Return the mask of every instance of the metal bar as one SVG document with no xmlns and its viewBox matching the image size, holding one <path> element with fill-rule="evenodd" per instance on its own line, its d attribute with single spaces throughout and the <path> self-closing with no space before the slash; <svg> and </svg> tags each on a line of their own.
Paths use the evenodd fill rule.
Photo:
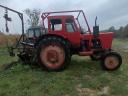
<svg viewBox="0 0 128 96">
<path fill-rule="evenodd" d="M 65 13 L 78 12 L 82 12 L 82 10 L 76 10 L 72 11 L 64 11 L 52 12 L 45 12 L 41 14 L 48 14 L 61 13 Z"/>
<path fill-rule="evenodd" d="M 19 45 L 21 38 L 22 40 L 23 35 L 21 35 L 14 49 L 18 47 L 18 43 Z"/>
<path fill-rule="evenodd" d="M 23 37 L 23 43 L 25 41 L 25 37 L 23 36 L 25 36 L 24 31 L 24 25 L 23 14 L 19 15 L 19 17 L 21 17 L 22 29 L 22 38 L 20 39 L 18 45 Z M 23 46 L 23 52 L 25 50 L 25 46 Z"/>
<path fill-rule="evenodd" d="M 45 31 L 45 33 L 48 33 L 46 32 L 45 24 L 44 24 L 44 21 L 49 16 L 49 14 L 42 14 L 42 18 L 43 18 L 43 27 Z M 43 16 L 43 15 L 45 15 Z M 44 16 L 46 16 L 44 17 Z"/>
<path fill-rule="evenodd" d="M 80 27 L 80 23 L 78 19 L 78 18 L 75 19 L 77 20 L 80 30 L 82 30 L 81 25 Z"/>
<path fill-rule="evenodd" d="M 0 7 L 2 7 L 6 9 L 14 12 L 19 14 L 23 14 L 17 11 L 12 9 L 11 9 L 2 5 L 0 5 Z"/>
<path fill-rule="evenodd" d="M 79 18 L 81 11 L 80 11 L 77 17 L 78 18 Z"/>
<path fill-rule="evenodd" d="M 24 25 L 23 14 L 18 14 L 21 20 L 22 25 L 22 29 L 23 41 L 25 40 L 24 37 Z"/>
<path fill-rule="evenodd" d="M 91 30 L 89 26 L 88 22 L 85 15 L 83 11 L 82 11 L 84 18 L 88 28 L 89 33 L 91 34 Z"/>
</svg>

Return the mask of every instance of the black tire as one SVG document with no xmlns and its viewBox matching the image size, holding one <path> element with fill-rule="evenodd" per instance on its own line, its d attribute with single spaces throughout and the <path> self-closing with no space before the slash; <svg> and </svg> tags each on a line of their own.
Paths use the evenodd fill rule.
<svg viewBox="0 0 128 96">
<path fill-rule="evenodd" d="M 101 65 L 104 70 L 111 71 L 117 70 L 119 67 L 120 69 L 120 67 L 122 63 L 122 59 L 121 55 L 115 52 L 108 52 L 108 53 L 104 55 L 101 61 Z"/>
<path fill-rule="evenodd" d="M 38 51 L 37 49 L 38 54 L 37 58 L 38 56 L 38 62 L 39 64 L 42 68 L 47 70 L 48 71 L 59 71 L 63 70 L 68 67 L 69 62 L 70 64 L 71 59 L 70 48 L 69 43 L 65 40 L 61 38 L 53 36 L 48 36 L 50 37 L 46 37 L 42 40 L 41 41 L 39 44 Z M 40 56 L 42 51 L 43 54 L 43 50 L 45 53 L 45 51 L 48 47 L 49 46 L 53 46 L 54 48 L 54 46 L 61 49 L 64 53 L 65 57 L 64 56 L 64 61 L 59 67 L 55 68 L 51 68 L 47 66 L 46 65 L 44 62 L 44 60 L 41 60 L 41 56 Z M 48 58 L 47 59 L 48 61 Z M 59 59 L 58 60 L 59 62 Z"/>
</svg>

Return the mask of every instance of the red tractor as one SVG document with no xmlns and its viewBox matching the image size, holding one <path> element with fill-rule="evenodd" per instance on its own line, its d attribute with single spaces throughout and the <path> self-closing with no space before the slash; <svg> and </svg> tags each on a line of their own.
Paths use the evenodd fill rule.
<svg viewBox="0 0 128 96">
<path fill-rule="evenodd" d="M 122 63 L 122 59 L 120 55 L 112 50 L 112 42 L 114 33 L 112 32 L 99 32 L 99 25 L 98 27 L 95 20 L 95 25 L 93 28 L 93 32 L 91 32 L 90 28 L 85 15 L 83 11 L 81 10 L 77 10 L 75 11 L 69 11 L 53 12 L 49 12 L 43 13 L 41 17 L 43 22 L 42 27 L 38 28 L 33 28 L 29 30 L 28 31 L 26 37 L 24 33 L 22 35 L 19 41 L 21 47 L 22 45 L 22 50 L 20 49 L 18 56 L 24 61 L 30 61 L 40 65 L 41 67 L 46 69 L 50 71 L 59 71 L 65 69 L 70 63 L 72 55 L 76 54 L 80 56 L 89 56 L 93 60 L 99 60 L 101 61 L 101 65 L 105 70 L 109 70 L 110 71 L 118 69 Z M 87 29 L 85 33 L 79 21 L 80 19 L 80 15 L 83 16 L 84 20 L 82 23 L 83 25 L 87 26 Z M 75 13 L 76 17 L 72 15 L 68 15 L 70 14 L 73 14 L 71 13 Z M 63 15 L 64 13 L 68 13 L 69 14 L 67 15 Z M 53 15 L 55 14 L 62 14 L 60 15 Z M 12 54 L 14 53 L 10 51 L 11 55 Z M 48 25 L 47 26 L 47 27 L 44 26 Z"/>
</svg>

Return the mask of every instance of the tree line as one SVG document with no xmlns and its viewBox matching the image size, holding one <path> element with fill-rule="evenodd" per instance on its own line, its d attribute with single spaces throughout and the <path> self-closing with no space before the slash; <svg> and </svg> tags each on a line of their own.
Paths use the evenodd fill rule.
<svg viewBox="0 0 128 96">
<path fill-rule="evenodd" d="M 128 38 L 128 23 L 126 26 L 122 26 L 118 29 L 117 29 L 113 26 L 112 26 L 106 30 L 103 31 L 110 32 L 114 32 L 115 33 L 114 37 L 115 35 L 115 38 L 124 38 L 122 39 Z"/>
</svg>

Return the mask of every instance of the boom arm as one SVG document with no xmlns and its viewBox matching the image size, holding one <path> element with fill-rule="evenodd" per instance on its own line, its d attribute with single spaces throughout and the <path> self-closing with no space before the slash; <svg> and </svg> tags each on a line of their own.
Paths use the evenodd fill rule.
<svg viewBox="0 0 128 96">
<path fill-rule="evenodd" d="M 9 54 L 11 55 L 9 56 L 15 56 L 14 51 L 14 49 L 16 49 L 20 43 L 21 40 L 25 41 L 23 40 L 25 40 L 24 33 L 24 26 L 23 13 L 21 13 L 17 11 L 10 8 L 6 7 L 2 5 L 0 5 L 0 7 L 5 9 L 6 11 L 7 12 L 8 10 L 17 14 L 18 14 L 19 18 L 21 19 L 22 29 L 22 36 L 21 34 L 20 38 L 15 46 L 11 46 L 9 47 L 7 43 L 7 45 Z M 23 49 L 24 51 L 24 47 L 23 45 Z M 5 14 L 7 15 L 7 13 Z M 6 19 L 6 18 L 5 17 L 5 19 Z M 7 22 L 7 21 L 6 20 L 6 22 Z"/>
<path fill-rule="evenodd" d="M 23 17 L 23 13 L 21 13 L 17 11 L 10 8 L 6 7 L 2 5 L 0 5 L 0 7 L 1 7 L 7 10 L 11 11 L 15 13 L 17 13 L 21 20 L 22 26 L 22 30 L 23 42 L 24 40 L 24 35 L 23 37 L 24 33 L 24 22 Z"/>
<path fill-rule="evenodd" d="M 18 45 L 21 39 L 23 38 L 23 42 L 25 40 L 24 35 L 24 26 L 23 13 L 21 13 L 17 11 L 10 8 L 6 7 L 2 5 L 0 5 L 0 7 L 4 8 L 5 9 L 13 12 L 18 14 L 19 18 L 21 19 L 22 29 L 22 34 L 20 38 L 15 47 L 17 48 Z"/>
</svg>

